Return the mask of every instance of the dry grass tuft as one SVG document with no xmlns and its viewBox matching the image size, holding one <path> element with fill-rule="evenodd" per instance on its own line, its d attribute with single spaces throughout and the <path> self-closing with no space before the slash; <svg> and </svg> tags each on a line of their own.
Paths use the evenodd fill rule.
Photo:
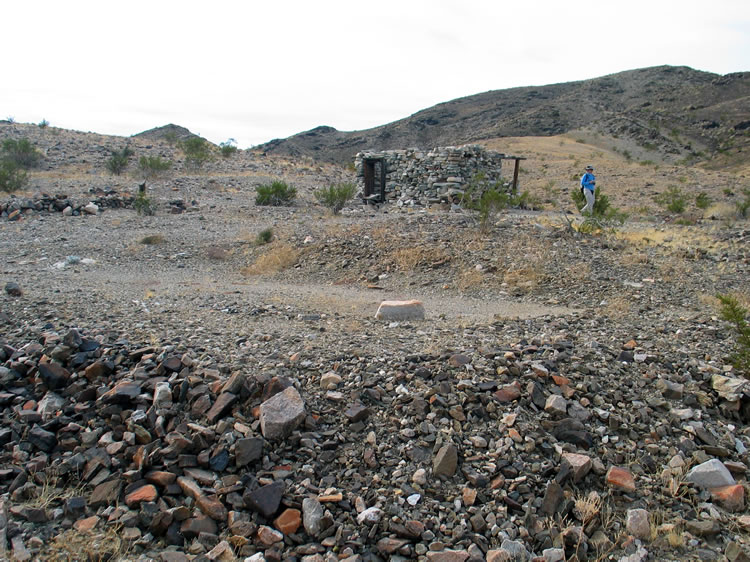
<svg viewBox="0 0 750 562">
<path fill-rule="evenodd" d="M 222 247 L 216 246 L 209 246 L 206 250 L 206 254 L 209 259 L 220 261 L 226 260 L 231 256 L 231 252 Z"/>
<path fill-rule="evenodd" d="M 474 268 L 463 271 L 459 275 L 457 281 L 457 286 L 460 291 L 465 291 L 481 285 L 484 279 L 484 275 L 479 271 Z"/>
<path fill-rule="evenodd" d="M 537 267 L 529 267 L 531 266 L 510 270 L 505 272 L 503 276 L 503 282 L 510 287 L 522 292 L 532 292 L 544 281 L 544 273 Z"/>
<path fill-rule="evenodd" d="M 623 296 L 618 296 L 608 300 L 606 305 L 602 311 L 604 315 L 610 318 L 615 318 L 622 317 L 630 311 L 631 305 L 629 299 Z"/>
<path fill-rule="evenodd" d="M 574 501 L 574 512 L 577 517 L 583 524 L 585 526 L 595 518 L 600 513 L 602 505 L 602 499 L 596 491 L 592 491 L 586 496 L 579 496 Z"/>
<path fill-rule="evenodd" d="M 41 559 L 57 562 L 68 562 L 72 560 L 84 560 L 92 562 L 111 560 L 121 560 L 126 558 L 130 548 L 127 542 L 122 539 L 115 528 L 110 527 L 103 531 L 95 530 L 85 533 L 70 529 L 53 538 L 42 550 L 40 554 Z"/>
<path fill-rule="evenodd" d="M 255 263 L 242 269 L 242 273 L 246 275 L 252 275 L 273 274 L 288 268 L 295 264 L 299 256 L 299 251 L 288 244 L 278 244 L 257 259 Z"/>
<path fill-rule="evenodd" d="M 444 263 L 450 259 L 450 255 L 440 248 L 412 247 L 410 248 L 403 248 L 399 249 L 394 252 L 394 259 L 399 269 L 404 272 L 414 271 L 417 267 L 424 266 L 429 267 Z"/>
</svg>

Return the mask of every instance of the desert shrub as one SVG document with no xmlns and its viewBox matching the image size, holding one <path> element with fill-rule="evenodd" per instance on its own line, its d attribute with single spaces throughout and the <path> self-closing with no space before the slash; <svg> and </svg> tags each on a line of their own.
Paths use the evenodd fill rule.
<svg viewBox="0 0 750 562">
<path fill-rule="evenodd" d="M 41 159 L 41 152 L 35 148 L 33 144 L 27 139 L 23 138 L 18 140 L 12 139 L 6 139 L 2 144 L 2 159 L 13 162 L 18 167 L 24 169 L 28 169 L 36 167 Z"/>
<path fill-rule="evenodd" d="M 679 214 L 685 211 L 686 205 L 686 197 L 680 188 L 676 186 L 669 186 L 669 188 L 663 193 L 655 197 L 655 201 L 660 204 L 672 213 Z"/>
<path fill-rule="evenodd" d="M 152 200 L 147 195 L 145 189 L 139 190 L 133 202 L 133 206 L 139 215 L 143 215 L 150 216 L 154 215 L 156 210 Z"/>
<path fill-rule="evenodd" d="M 628 214 L 611 205 L 608 196 L 601 193 L 600 187 L 596 187 L 595 192 L 595 202 L 592 214 L 586 217 L 582 223 L 576 229 L 581 233 L 588 234 L 615 229 L 627 220 Z M 576 206 L 579 211 L 586 205 L 585 197 L 580 188 L 572 190 L 571 195 Z"/>
<path fill-rule="evenodd" d="M 296 189 L 283 181 L 278 180 L 268 184 L 261 185 L 256 187 L 256 197 L 255 201 L 256 205 L 267 206 L 278 206 L 289 205 L 296 197 Z"/>
<path fill-rule="evenodd" d="M 318 202 L 331 210 L 334 215 L 339 213 L 343 209 L 347 202 L 353 198 L 356 192 L 356 185 L 352 183 L 339 183 L 314 191 L 313 195 Z"/>
<path fill-rule="evenodd" d="M 716 296 L 720 302 L 720 312 L 722 319 L 729 323 L 733 328 L 737 336 L 735 343 L 735 348 L 730 357 L 731 362 L 737 370 L 746 377 L 750 379 L 750 327 L 746 319 L 748 315 L 748 310 L 741 305 L 737 298 L 730 295 L 723 295 L 720 294 Z"/>
<path fill-rule="evenodd" d="M 11 160 L 0 160 L 0 191 L 10 193 L 20 189 L 25 186 L 28 180 L 28 177 L 25 171 L 24 171 Z"/>
<path fill-rule="evenodd" d="M 139 160 L 138 167 L 140 175 L 145 179 L 155 178 L 161 175 L 171 167 L 171 161 L 161 159 L 160 157 L 142 156 Z"/>
<path fill-rule="evenodd" d="M 750 189 L 743 189 L 744 200 L 735 203 L 738 213 L 742 218 L 747 218 L 750 207 Z"/>
<path fill-rule="evenodd" d="M 695 204 L 698 209 L 705 210 L 710 206 L 712 202 L 710 197 L 705 193 L 701 193 L 696 196 L 695 200 Z"/>
<path fill-rule="evenodd" d="M 133 155 L 133 152 L 128 146 L 120 150 L 113 150 L 110 157 L 105 164 L 108 171 L 115 175 L 121 175 L 127 167 L 129 161 L 129 157 Z"/>
<path fill-rule="evenodd" d="M 191 137 L 181 142 L 180 147 L 185 155 L 185 165 L 190 168 L 197 169 L 202 167 L 204 163 L 212 159 L 211 145 L 204 139 L 200 137 Z"/>
<path fill-rule="evenodd" d="M 270 243 L 273 237 L 273 230 L 270 228 L 266 228 L 259 232 L 256 237 L 256 245 L 261 246 L 259 245 L 264 245 Z"/>
<path fill-rule="evenodd" d="M 154 245 L 163 243 L 165 239 L 163 235 L 159 234 L 152 235 L 148 235 L 144 237 L 139 242 L 144 245 Z"/>
<path fill-rule="evenodd" d="M 235 154 L 238 150 L 235 139 L 230 138 L 227 141 L 220 143 L 220 152 L 223 158 L 227 158 Z"/>
<path fill-rule="evenodd" d="M 43 120 L 38 123 L 38 127 L 41 129 L 46 129 L 49 125 L 49 121 L 45 119 L 41 119 Z"/>
</svg>

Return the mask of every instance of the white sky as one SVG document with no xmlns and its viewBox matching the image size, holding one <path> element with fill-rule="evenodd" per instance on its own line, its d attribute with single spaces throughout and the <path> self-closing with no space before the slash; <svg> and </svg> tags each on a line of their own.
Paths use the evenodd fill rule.
<svg viewBox="0 0 750 562">
<path fill-rule="evenodd" d="M 666 64 L 683 65 L 720 74 L 750 70 L 750 0 L 638 0 L 622 1 L 590 0 L 454 0 L 371 0 L 267 0 L 261 1 L 84 0 L 0 0 L 0 117 L 36 123 L 46 118 L 52 126 L 126 136 L 169 123 L 179 124 L 217 143 L 234 137 L 243 148 L 324 125 L 347 131 L 364 129 L 394 121 L 441 102 L 489 90 L 580 80 L 637 68 Z"/>
</svg>

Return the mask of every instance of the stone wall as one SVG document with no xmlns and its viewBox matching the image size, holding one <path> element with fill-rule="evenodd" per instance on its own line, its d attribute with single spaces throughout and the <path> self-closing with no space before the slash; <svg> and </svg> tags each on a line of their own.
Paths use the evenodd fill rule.
<svg viewBox="0 0 750 562">
<path fill-rule="evenodd" d="M 383 158 L 386 164 L 386 200 L 408 203 L 428 204 L 448 201 L 463 193 L 468 184 L 477 174 L 482 173 L 487 184 L 493 185 L 501 181 L 502 162 L 503 154 L 488 150 L 478 145 L 466 145 L 457 147 L 441 147 L 430 150 L 413 149 L 359 152 L 355 158 L 358 188 L 364 193 L 364 161 L 369 158 Z M 379 192 L 379 176 L 375 178 L 376 192 Z"/>
</svg>

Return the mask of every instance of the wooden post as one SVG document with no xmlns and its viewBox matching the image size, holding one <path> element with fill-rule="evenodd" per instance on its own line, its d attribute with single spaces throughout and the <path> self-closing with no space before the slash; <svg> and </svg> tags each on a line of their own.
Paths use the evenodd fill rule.
<svg viewBox="0 0 750 562">
<path fill-rule="evenodd" d="M 520 158 L 516 158 L 514 159 L 515 163 L 514 167 L 513 184 L 513 195 L 517 195 L 518 176 L 519 172 L 520 164 Z"/>
</svg>

